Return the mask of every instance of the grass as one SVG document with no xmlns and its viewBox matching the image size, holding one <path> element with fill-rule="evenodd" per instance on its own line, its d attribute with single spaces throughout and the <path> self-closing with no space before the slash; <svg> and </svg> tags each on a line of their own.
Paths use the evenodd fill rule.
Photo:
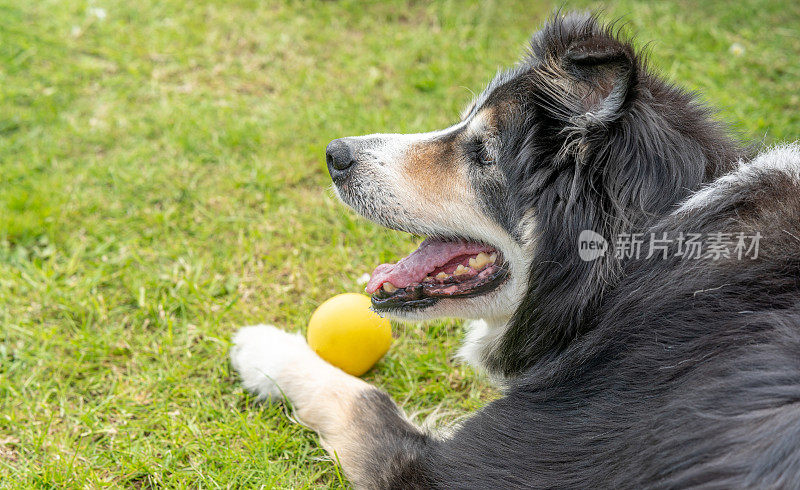
<svg viewBox="0 0 800 490">
<path fill-rule="evenodd" d="M 226 362 L 230 337 L 238 326 L 269 321 L 290 330 L 302 329 L 315 305 L 336 292 L 360 290 L 355 280 L 379 261 L 394 259 L 413 245 L 408 237 L 381 229 L 351 215 L 331 197 L 322 148 L 333 137 L 374 132 L 431 130 L 453 123 L 459 110 L 500 66 L 514 63 L 528 36 L 554 5 L 519 1 L 459 2 L 287 2 L 248 0 L 155 1 L 89 0 L 0 1 L 0 487 L 347 487 L 310 432 L 290 422 L 279 407 L 258 404 L 241 391 Z M 651 40 L 651 61 L 671 78 L 703 93 L 742 134 L 773 143 L 800 135 L 799 4 L 792 1 L 692 2 L 619 0 L 602 5 L 577 1 L 566 7 L 604 7 L 607 18 L 622 16 L 641 41 Z M 428 325 L 397 326 L 394 348 L 365 378 L 391 393 L 410 413 L 462 413 L 477 409 L 497 394 L 471 371 L 451 360 L 462 330 L 457 322 L 443 321 Z"/>
</svg>

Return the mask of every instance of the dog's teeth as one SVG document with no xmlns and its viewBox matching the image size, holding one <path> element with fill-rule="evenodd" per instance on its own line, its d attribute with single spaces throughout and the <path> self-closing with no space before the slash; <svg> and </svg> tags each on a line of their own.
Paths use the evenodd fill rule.
<svg viewBox="0 0 800 490">
<path fill-rule="evenodd" d="M 488 263 L 495 263 L 497 259 L 497 255 L 495 252 L 488 257 Z"/>
<path fill-rule="evenodd" d="M 460 264 L 459 264 L 457 268 L 455 270 L 453 274 L 453 275 L 458 276 L 466 274 L 469 270 L 469 269 Z"/>
<path fill-rule="evenodd" d="M 472 269 L 479 270 L 483 269 L 487 265 L 493 262 L 488 254 L 484 252 L 480 252 L 477 256 L 469 260 L 469 265 Z M 495 257 L 496 260 L 496 254 Z"/>
<path fill-rule="evenodd" d="M 449 275 L 444 272 L 439 272 L 435 277 L 437 280 L 442 281 L 443 281 L 449 277 Z"/>
<path fill-rule="evenodd" d="M 429 282 L 433 282 L 435 280 L 434 277 L 428 276 L 426 276 L 423 280 L 422 282 L 429 283 Z"/>
<path fill-rule="evenodd" d="M 384 291 L 390 294 L 396 292 L 398 288 L 391 283 L 389 282 L 385 282 L 382 287 Z"/>
<path fill-rule="evenodd" d="M 470 259 L 469 266 L 477 270 L 481 269 L 490 263 L 490 256 L 484 252 L 480 252 L 474 259 Z"/>
</svg>

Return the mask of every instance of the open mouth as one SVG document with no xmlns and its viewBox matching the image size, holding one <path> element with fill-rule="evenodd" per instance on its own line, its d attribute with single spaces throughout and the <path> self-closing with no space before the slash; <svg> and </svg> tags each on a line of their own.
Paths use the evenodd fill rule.
<svg viewBox="0 0 800 490">
<path fill-rule="evenodd" d="M 372 295 L 372 304 L 376 310 L 399 309 L 410 309 L 426 307 L 443 298 L 464 298 L 485 294 L 497 288 L 508 277 L 508 269 L 500 252 L 494 248 L 479 242 L 461 239 L 426 238 L 416 250 L 395 264 L 381 264 L 374 271 L 366 287 L 366 292 Z"/>
</svg>

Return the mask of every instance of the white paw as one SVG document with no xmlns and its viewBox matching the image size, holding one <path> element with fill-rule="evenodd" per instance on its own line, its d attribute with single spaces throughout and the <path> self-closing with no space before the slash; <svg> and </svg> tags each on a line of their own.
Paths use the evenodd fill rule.
<svg viewBox="0 0 800 490">
<path fill-rule="evenodd" d="M 259 399 L 281 400 L 286 389 L 283 385 L 289 380 L 285 378 L 311 357 L 316 357 L 300 333 L 289 333 L 270 325 L 255 325 L 241 328 L 233 337 L 233 346 L 231 350 L 231 361 L 234 368 L 239 374 L 245 389 L 257 395 Z"/>
</svg>

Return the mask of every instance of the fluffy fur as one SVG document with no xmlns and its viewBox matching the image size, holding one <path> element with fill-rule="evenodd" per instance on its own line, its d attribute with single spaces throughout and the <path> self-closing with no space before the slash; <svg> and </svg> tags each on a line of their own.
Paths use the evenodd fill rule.
<svg viewBox="0 0 800 490">
<path fill-rule="evenodd" d="M 316 372 L 300 373 L 259 360 L 259 351 L 280 352 L 280 365 L 308 361 L 313 355 L 292 336 L 265 331 L 256 336 L 280 345 L 234 349 L 234 362 L 250 388 L 268 397 L 276 384 L 292 388 L 288 396 L 327 440 L 355 485 L 370 488 L 800 488 L 800 150 L 796 145 L 771 149 L 753 160 L 694 97 L 654 76 L 627 40 L 589 15 L 554 16 L 532 39 L 530 54 L 515 68 L 499 75 L 453 128 L 429 136 L 401 137 L 382 135 L 353 139 L 355 162 L 346 175 L 332 171 L 338 195 L 361 214 L 387 226 L 408 231 L 458 235 L 487 241 L 513 259 L 510 283 L 484 298 L 444 302 L 393 314 L 417 318 L 463 311 L 470 317 L 480 305 L 492 312 L 488 321 L 476 321 L 462 354 L 507 380 L 506 395 L 483 409 L 445 438 L 433 437 L 410 424 L 386 395 L 314 360 L 324 382 L 315 382 Z M 582 261 L 578 253 L 578 236 L 585 229 L 610 238 L 622 233 L 761 234 L 759 257 L 687 260 L 676 257 L 675 243 L 668 257 L 624 258 L 609 254 L 595 261 Z M 474 213 L 471 223 L 459 224 L 440 217 L 449 204 L 447 195 L 416 209 L 412 200 L 393 200 L 397 195 L 418 198 L 430 183 L 413 175 L 429 172 L 421 155 L 447 155 L 448 162 L 434 169 L 459 183 L 457 213 Z M 268 370 L 272 384 L 253 379 L 253 364 Z M 313 419 L 323 413 L 338 413 L 342 423 Z"/>
</svg>

